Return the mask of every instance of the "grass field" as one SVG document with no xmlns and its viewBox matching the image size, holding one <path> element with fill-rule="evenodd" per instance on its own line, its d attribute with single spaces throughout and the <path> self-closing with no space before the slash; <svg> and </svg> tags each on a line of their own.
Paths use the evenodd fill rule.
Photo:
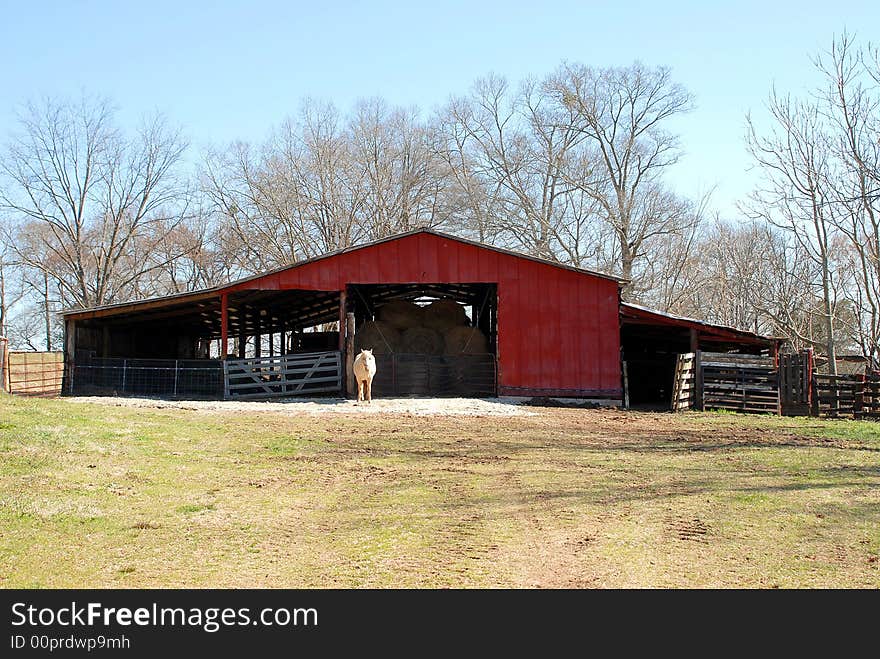
<svg viewBox="0 0 880 659">
<path fill-rule="evenodd" d="M 537 416 L 497 418 L 332 415 L 302 416 L 130 408 L 52 400 L 28 400 L 0 397 L 0 587 L 471 587 L 879 587 L 880 576 L 880 424 L 715 414 L 670 414 L 535 408 Z"/>
</svg>

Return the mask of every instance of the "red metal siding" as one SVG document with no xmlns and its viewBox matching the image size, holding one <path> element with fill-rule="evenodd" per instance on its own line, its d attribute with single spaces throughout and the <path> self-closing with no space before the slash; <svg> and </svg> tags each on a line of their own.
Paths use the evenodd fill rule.
<svg viewBox="0 0 880 659">
<path fill-rule="evenodd" d="M 564 269 L 427 233 L 411 235 L 296 266 L 284 271 L 238 284 L 227 290 L 276 289 L 344 290 L 347 284 L 418 283 L 498 283 L 498 334 L 499 390 L 502 395 L 569 395 L 621 397 L 619 351 L 618 286 L 613 280 Z"/>
</svg>

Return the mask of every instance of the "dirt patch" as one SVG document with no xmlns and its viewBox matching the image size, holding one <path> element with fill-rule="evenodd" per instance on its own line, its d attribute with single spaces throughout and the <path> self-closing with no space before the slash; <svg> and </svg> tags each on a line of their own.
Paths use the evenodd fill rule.
<svg viewBox="0 0 880 659">
<path fill-rule="evenodd" d="M 280 399 L 270 402 L 236 401 L 179 401 L 143 398 L 115 397 L 72 397 L 61 399 L 74 403 L 94 403 L 111 406 L 162 409 L 177 409 L 216 412 L 267 412 L 291 415 L 325 415 L 330 414 L 353 415 L 402 414 L 420 416 L 464 416 L 473 417 L 488 416 L 497 417 L 532 416 L 537 413 L 523 408 L 518 399 L 506 398 L 483 399 L 461 398 L 409 398 L 375 399 L 369 404 L 338 398 L 294 398 Z"/>
</svg>

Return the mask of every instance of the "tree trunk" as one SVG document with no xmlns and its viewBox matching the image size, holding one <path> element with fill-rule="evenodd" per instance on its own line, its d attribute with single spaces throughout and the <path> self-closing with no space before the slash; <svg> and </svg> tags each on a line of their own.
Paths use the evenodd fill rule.
<svg viewBox="0 0 880 659">
<path fill-rule="evenodd" d="M 43 271 L 44 279 L 44 314 L 46 338 L 46 350 L 52 352 L 51 322 L 51 316 L 49 294 L 49 280 L 48 271 Z"/>
<path fill-rule="evenodd" d="M 6 300 L 5 277 L 4 269 L 2 261 L 0 261 L 0 337 L 6 336 L 6 327 L 7 313 Z"/>
</svg>

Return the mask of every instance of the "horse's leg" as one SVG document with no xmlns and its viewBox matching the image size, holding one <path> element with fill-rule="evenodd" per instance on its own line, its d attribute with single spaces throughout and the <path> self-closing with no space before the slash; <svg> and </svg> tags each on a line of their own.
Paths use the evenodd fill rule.
<svg viewBox="0 0 880 659">
<path fill-rule="evenodd" d="M 368 378 L 365 382 L 366 395 L 366 399 L 368 403 L 371 403 L 371 386 L 372 378 Z"/>
<path fill-rule="evenodd" d="M 363 390 L 363 382 L 364 381 L 358 380 L 357 384 L 358 388 L 357 398 L 357 402 L 359 402 L 362 400 Z"/>
</svg>

